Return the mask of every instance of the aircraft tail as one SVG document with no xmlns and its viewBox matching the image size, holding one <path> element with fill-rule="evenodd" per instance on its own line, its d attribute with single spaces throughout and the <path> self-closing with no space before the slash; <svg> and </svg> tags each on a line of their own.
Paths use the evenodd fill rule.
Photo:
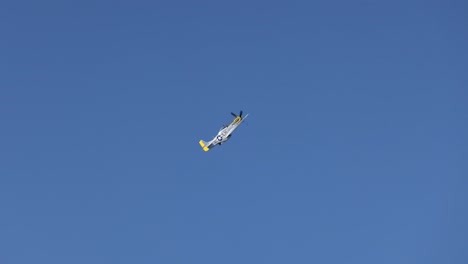
<svg viewBox="0 0 468 264">
<path fill-rule="evenodd" d="M 211 147 L 210 145 L 211 144 L 202 140 L 200 140 L 199 143 L 201 147 L 202 147 L 205 152 L 209 151 Z"/>
</svg>

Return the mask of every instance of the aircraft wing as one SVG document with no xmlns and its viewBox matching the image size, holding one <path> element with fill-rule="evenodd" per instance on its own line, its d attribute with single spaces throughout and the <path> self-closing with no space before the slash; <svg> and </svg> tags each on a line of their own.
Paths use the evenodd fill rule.
<svg viewBox="0 0 468 264">
<path fill-rule="evenodd" d="M 250 114 L 246 114 L 242 119 L 241 121 L 245 120 L 249 115 Z"/>
</svg>

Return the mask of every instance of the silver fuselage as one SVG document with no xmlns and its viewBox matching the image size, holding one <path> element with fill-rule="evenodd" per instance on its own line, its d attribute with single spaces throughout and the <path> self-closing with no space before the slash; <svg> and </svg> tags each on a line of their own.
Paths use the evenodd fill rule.
<svg viewBox="0 0 468 264">
<path fill-rule="evenodd" d="M 248 113 L 245 117 L 241 117 L 239 116 L 235 117 L 233 121 L 228 125 L 221 128 L 217 134 L 211 141 L 207 142 L 200 140 L 199 144 L 200 144 L 204 151 L 208 151 L 212 148 L 218 145 L 221 145 L 228 140 L 229 140 L 232 134 L 239 126 L 248 116 Z"/>
</svg>

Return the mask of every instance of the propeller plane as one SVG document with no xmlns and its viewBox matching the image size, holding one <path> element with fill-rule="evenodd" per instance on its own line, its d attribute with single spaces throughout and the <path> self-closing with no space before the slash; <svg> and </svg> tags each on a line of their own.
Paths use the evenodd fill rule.
<svg viewBox="0 0 468 264">
<path fill-rule="evenodd" d="M 232 134 L 238 127 L 243 121 L 245 119 L 248 117 L 248 114 L 243 117 L 242 116 L 243 111 L 241 110 L 239 114 L 240 115 L 237 115 L 232 112 L 230 113 L 235 117 L 232 122 L 228 125 L 226 125 L 221 128 L 218 133 L 211 141 L 207 142 L 200 140 L 199 143 L 205 152 L 209 151 L 209 150 L 218 145 L 221 145 L 231 138 Z"/>
</svg>

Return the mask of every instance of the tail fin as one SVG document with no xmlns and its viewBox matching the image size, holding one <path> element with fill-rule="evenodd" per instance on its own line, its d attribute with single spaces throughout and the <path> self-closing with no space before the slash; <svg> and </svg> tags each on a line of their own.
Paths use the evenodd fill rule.
<svg viewBox="0 0 468 264">
<path fill-rule="evenodd" d="M 200 140 L 199 143 L 201 147 L 202 147 L 205 152 L 209 151 L 210 150 L 210 146 L 209 143 L 206 142 L 202 140 Z"/>
</svg>

